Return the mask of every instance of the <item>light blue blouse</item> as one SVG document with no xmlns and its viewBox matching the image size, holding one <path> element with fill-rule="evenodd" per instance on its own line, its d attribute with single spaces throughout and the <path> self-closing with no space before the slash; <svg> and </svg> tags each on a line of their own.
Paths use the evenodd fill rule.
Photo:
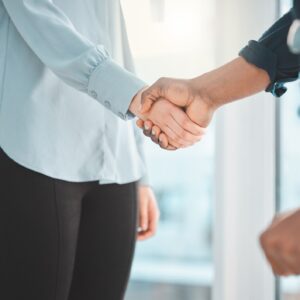
<svg viewBox="0 0 300 300">
<path fill-rule="evenodd" d="M 133 97 L 146 84 L 128 71 L 133 71 L 133 65 L 128 43 L 121 7 L 119 0 L 0 0 L 0 145 L 7 154 L 18 163 L 28 168 L 54 178 L 77 182 L 97 180 L 101 183 L 125 183 L 138 180 L 145 175 L 145 170 L 142 145 L 143 139 L 133 123 L 133 116 L 127 111 Z"/>
</svg>

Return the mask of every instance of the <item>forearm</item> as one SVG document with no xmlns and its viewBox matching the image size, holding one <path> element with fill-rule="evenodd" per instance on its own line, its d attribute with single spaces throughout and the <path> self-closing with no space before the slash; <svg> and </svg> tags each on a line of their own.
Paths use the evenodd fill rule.
<svg viewBox="0 0 300 300">
<path fill-rule="evenodd" d="M 230 102 L 238 100 L 257 93 L 266 89 L 266 88 L 270 83 L 270 79 L 267 72 L 249 63 L 241 57 L 239 57 L 219 68 L 191 80 L 191 84 L 201 98 L 202 99 L 207 99 L 210 103 L 208 104 L 216 109 L 221 106 Z"/>
<path fill-rule="evenodd" d="M 65 83 L 81 91 L 86 93 L 124 120 L 132 117 L 128 112 L 128 107 L 133 97 L 145 84 L 144 82 L 115 62 L 102 44 L 95 44 L 78 31 L 64 11 L 52 1 L 48 0 L 2 0 L 4 6 L 11 20 L 12 25 L 16 28 L 33 53 L 40 59 L 42 63 L 60 78 Z"/>
</svg>

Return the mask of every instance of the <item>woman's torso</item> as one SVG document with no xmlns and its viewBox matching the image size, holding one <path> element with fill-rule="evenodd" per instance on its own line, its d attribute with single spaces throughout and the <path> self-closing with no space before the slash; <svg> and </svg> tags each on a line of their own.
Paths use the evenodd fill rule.
<svg viewBox="0 0 300 300">
<path fill-rule="evenodd" d="M 12 22 L 0 0 L 0 145 L 13 159 L 24 166 L 53 177 L 71 181 L 79 181 L 98 180 L 102 182 L 115 182 L 122 183 L 136 180 L 141 177 L 143 170 L 143 163 L 139 156 L 132 122 L 125 122 L 118 118 L 89 96 L 67 85 L 48 69 L 28 46 Z M 103 44 L 115 60 L 131 71 L 133 67 L 132 60 L 130 53 L 119 0 L 54 0 L 53 2 L 68 16 L 78 32 L 96 44 Z"/>
</svg>

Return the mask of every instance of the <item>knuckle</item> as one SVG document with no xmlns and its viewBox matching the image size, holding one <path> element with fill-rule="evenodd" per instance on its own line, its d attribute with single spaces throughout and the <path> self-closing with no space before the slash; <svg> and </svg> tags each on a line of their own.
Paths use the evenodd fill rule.
<svg viewBox="0 0 300 300">
<path fill-rule="evenodd" d="M 167 77 L 162 76 L 164 77 L 159 78 L 157 82 L 162 83 L 164 83 L 168 81 L 170 79 Z"/>
<path fill-rule="evenodd" d="M 277 240 L 268 232 L 263 233 L 260 237 L 260 242 L 263 248 L 274 248 L 277 244 Z"/>
<path fill-rule="evenodd" d="M 147 100 L 151 94 L 151 92 L 150 88 L 142 92 L 141 96 L 142 100 L 143 101 Z"/>
</svg>

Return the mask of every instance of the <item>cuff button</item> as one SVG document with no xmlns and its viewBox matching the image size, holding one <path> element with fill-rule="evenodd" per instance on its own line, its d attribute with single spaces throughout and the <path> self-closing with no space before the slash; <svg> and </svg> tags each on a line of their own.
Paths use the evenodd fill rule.
<svg viewBox="0 0 300 300">
<path fill-rule="evenodd" d="M 91 96 L 96 99 L 98 98 L 98 93 L 97 95 L 96 91 L 92 90 L 90 93 Z"/>
<path fill-rule="evenodd" d="M 107 108 L 111 108 L 111 103 L 109 101 L 105 101 L 104 103 Z"/>
</svg>

